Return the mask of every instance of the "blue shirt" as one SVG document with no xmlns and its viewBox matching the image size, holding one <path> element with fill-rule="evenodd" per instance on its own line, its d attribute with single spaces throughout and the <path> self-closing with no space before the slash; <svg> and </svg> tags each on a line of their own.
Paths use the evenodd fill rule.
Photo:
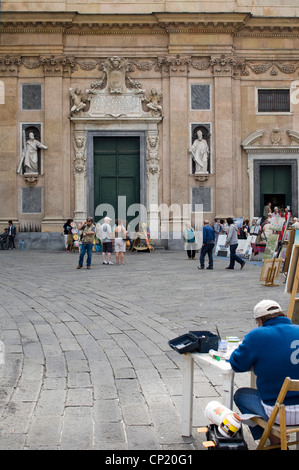
<svg viewBox="0 0 299 470">
<path fill-rule="evenodd" d="M 257 377 L 257 389 L 262 400 L 266 404 L 273 406 L 275 402 L 284 380 L 287 376 L 293 379 L 299 379 L 299 325 L 294 325 L 289 318 L 281 316 L 267 321 L 260 327 L 254 329 L 247 334 L 243 341 L 235 351 L 231 354 L 230 361 L 232 368 L 235 372 L 243 372 L 253 370 Z M 299 404 L 299 396 L 298 392 L 288 392 L 285 402 L 286 405 Z"/>
<path fill-rule="evenodd" d="M 203 228 L 203 244 L 210 243 L 214 243 L 215 239 L 215 235 L 214 231 L 212 227 L 208 225 L 204 225 Z"/>
</svg>

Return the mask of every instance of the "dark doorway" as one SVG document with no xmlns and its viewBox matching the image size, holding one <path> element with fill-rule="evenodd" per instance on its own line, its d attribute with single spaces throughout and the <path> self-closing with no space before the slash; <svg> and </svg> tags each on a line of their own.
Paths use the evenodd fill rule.
<svg viewBox="0 0 299 470">
<path fill-rule="evenodd" d="M 127 210 L 132 204 L 138 204 L 140 201 L 140 141 L 139 137 L 122 137 L 113 136 L 109 137 L 96 137 L 94 140 L 94 209 L 103 204 L 110 204 L 114 209 L 115 217 L 119 217 L 119 208 L 118 206 L 119 196 L 125 196 L 125 200 L 126 206 L 125 211 L 127 215 Z M 136 216 L 127 216 L 125 220 L 129 221 Z"/>
<path fill-rule="evenodd" d="M 287 206 L 291 206 L 292 200 L 291 168 L 289 165 L 271 165 L 267 166 L 260 166 L 260 213 L 263 214 L 263 207 L 270 202 L 272 203 L 272 211 L 276 205 L 279 208 L 283 207 L 283 209 Z"/>
</svg>

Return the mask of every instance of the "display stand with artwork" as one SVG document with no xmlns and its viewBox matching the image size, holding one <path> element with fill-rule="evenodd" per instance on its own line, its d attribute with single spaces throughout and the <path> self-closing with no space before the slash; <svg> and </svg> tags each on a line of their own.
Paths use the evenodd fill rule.
<svg viewBox="0 0 299 470">
<path fill-rule="evenodd" d="M 278 278 L 282 261 L 283 261 L 282 258 L 274 258 L 270 259 L 265 259 L 263 265 L 260 277 L 260 281 L 264 281 L 264 285 L 267 286 L 278 286 L 273 282 Z"/>
<path fill-rule="evenodd" d="M 264 281 L 264 285 L 269 286 L 278 286 L 274 282 L 278 277 L 282 261 L 282 258 L 277 258 L 278 249 L 278 245 L 279 235 L 274 233 L 269 235 L 267 241 L 266 247 L 263 256 L 263 265 L 260 278 L 260 281 Z"/>
<path fill-rule="evenodd" d="M 218 236 L 217 243 L 215 249 L 215 256 L 218 256 L 225 257 L 229 256 L 229 249 L 230 248 L 226 247 L 226 241 L 227 235 L 222 235 L 222 234 Z"/>
<path fill-rule="evenodd" d="M 294 245 L 292 251 L 291 259 L 286 283 L 286 293 L 291 294 L 288 311 L 288 316 L 294 324 L 299 324 L 299 300 L 298 296 L 299 278 L 299 245 Z"/>
<path fill-rule="evenodd" d="M 285 238 L 284 239 L 281 251 L 281 256 L 284 260 L 282 271 L 283 273 L 287 273 L 288 271 L 293 247 L 294 243 L 295 233 L 295 229 L 287 229 Z"/>
<path fill-rule="evenodd" d="M 274 233 L 270 235 L 269 234 L 263 256 L 263 260 L 270 259 L 271 259 L 274 257 L 277 250 L 279 235 L 275 233 Z"/>
</svg>

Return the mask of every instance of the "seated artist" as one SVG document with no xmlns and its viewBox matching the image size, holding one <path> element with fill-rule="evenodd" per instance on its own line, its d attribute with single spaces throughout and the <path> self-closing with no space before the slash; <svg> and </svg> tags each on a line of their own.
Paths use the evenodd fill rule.
<svg viewBox="0 0 299 470">
<path fill-rule="evenodd" d="M 263 300 L 254 307 L 254 319 L 259 327 L 249 332 L 236 350 L 231 354 L 230 361 L 232 369 L 236 372 L 250 371 L 252 367 L 257 378 L 257 389 L 249 388 L 241 388 L 235 392 L 234 401 L 242 414 L 257 414 L 267 419 L 270 415 L 285 378 L 299 379 L 299 325 L 295 325 L 282 313 L 280 305 L 276 302 L 271 300 Z M 285 402 L 286 406 L 286 425 L 292 425 L 299 424 L 299 392 L 292 392 L 287 394 Z M 259 426 L 253 426 L 250 430 L 255 440 L 262 438 L 263 429 Z M 279 439 L 270 434 L 270 442 L 274 445 L 279 443 Z"/>
</svg>

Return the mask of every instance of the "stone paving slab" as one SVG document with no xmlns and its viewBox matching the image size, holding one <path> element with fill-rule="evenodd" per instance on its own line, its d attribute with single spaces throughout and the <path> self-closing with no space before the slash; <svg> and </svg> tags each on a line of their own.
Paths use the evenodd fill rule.
<svg viewBox="0 0 299 470">
<path fill-rule="evenodd" d="M 259 281 L 261 263 L 248 262 L 243 270 L 226 271 L 227 259 L 215 258 L 213 271 L 197 270 L 198 262 L 186 260 L 186 253 L 157 250 L 151 253 L 126 253 L 124 266 L 103 266 L 100 253 L 93 253 L 92 269 L 76 270 L 78 253 L 9 250 L 0 252 L 0 338 L 5 346 L 5 364 L 0 367 L 0 449 L 19 450 L 23 449 L 92 450 L 202 450 L 204 437 L 198 435 L 195 428 L 207 424 L 203 411 L 207 403 L 213 399 L 221 399 L 221 376 L 213 368 L 196 365 L 195 370 L 193 434 L 187 438 L 181 436 L 182 380 L 182 357 L 168 346 L 168 341 L 191 330 L 215 330 L 216 323 L 222 335 L 236 335 L 242 338 L 253 327 L 252 314 L 254 305 L 263 298 L 274 298 L 287 311 L 290 296 L 284 294 L 284 277 L 280 275 L 277 287 L 266 287 Z M 249 374 L 238 374 L 235 378 L 235 387 L 249 385 Z M 250 449 L 255 447 L 249 433 L 245 431 L 246 439 Z"/>
</svg>

